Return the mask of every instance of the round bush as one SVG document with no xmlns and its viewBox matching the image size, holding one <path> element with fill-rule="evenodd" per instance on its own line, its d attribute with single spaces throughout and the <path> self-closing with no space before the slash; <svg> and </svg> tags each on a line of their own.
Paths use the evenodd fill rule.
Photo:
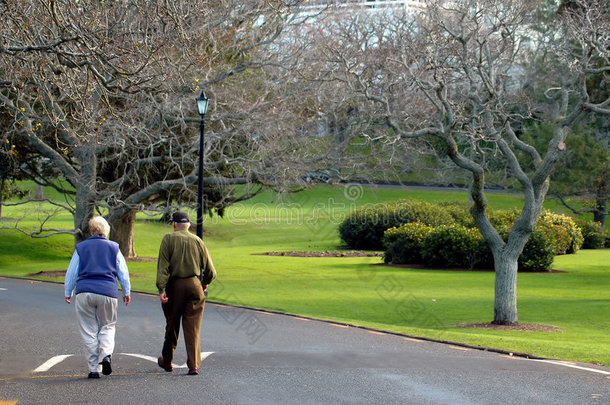
<svg viewBox="0 0 610 405">
<path fill-rule="evenodd" d="M 523 250 L 523 251 L 518 260 L 518 267 L 519 271 L 550 271 L 554 258 L 555 247 L 551 236 L 546 233 L 549 232 L 545 229 L 536 229 L 531 235 Z"/>
<path fill-rule="evenodd" d="M 461 225 L 470 228 L 475 226 L 474 220 L 470 212 L 468 204 L 460 202 L 442 202 L 438 204 L 441 207 L 453 218 L 455 224 Z"/>
<path fill-rule="evenodd" d="M 600 222 L 596 222 L 586 221 L 580 220 L 578 224 L 582 232 L 583 238 L 583 242 L 582 249 L 597 249 L 605 247 L 606 238 L 602 227 Z"/>
<path fill-rule="evenodd" d="M 437 205 L 424 202 L 402 200 L 395 202 L 378 204 L 364 207 L 354 210 L 339 226 L 339 233 L 342 240 L 349 246 L 356 249 L 373 250 L 383 249 L 382 239 L 385 231 L 390 228 L 413 222 L 418 222 L 432 226 L 437 226 L 443 224 L 451 224 L 454 218 Z"/>
<path fill-rule="evenodd" d="M 567 253 L 568 249 L 570 249 L 573 239 L 568 231 L 565 226 L 550 224 L 542 221 L 537 224 L 537 229 L 543 232 L 547 238 L 549 238 L 553 246 L 555 256 L 556 255 L 562 255 Z"/>
<path fill-rule="evenodd" d="M 563 250 L 563 245 L 568 244 L 563 252 L 557 254 L 574 254 L 583 246 L 584 238 L 581 229 L 574 220 L 574 219 L 566 215 L 553 213 L 547 210 L 543 210 L 539 220 L 539 225 L 541 221 L 544 224 L 562 227 L 567 232 L 568 236 L 567 235 L 568 240 L 564 241 L 563 231 L 557 230 L 556 237 L 560 239 L 556 243 L 558 249 Z"/>
<path fill-rule="evenodd" d="M 490 210 L 488 216 L 491 223 L 496 229 L 510 229 L 520 214 L 520 211 L 516 209 L 510 209 L 508 210 Z"/>
<path fill-rule="evenodd" d="M 394 227 L 385 231 L 383 239 L 383 243 L 385 247 L 384 260 L 385 263 L 401 264 L 408 264 L 423 263 L 423 259 L 421 253 L 424 241 L 433 228 L 427 225 L 417 222 L 402 225 L 399 227 Z"/>
<path fill-rule="evenodd" d="M 493 269 L 494 267 L 494 260 L 492 252 L 483 236 L 481 235 L 476 248 L 476 252 L 475 256 L 476 260 L 474 267 L 476 268 Z"/>
<path fill-rule="evenodd" d="M 425 262 L 428 266 L 441 267 L 466 267 L 472 269 L 480 262 L 479 253 L 482 237 L 479 231 L 474 228 L 468 228 L 457 225 L 442 225 L 437 227 L 425 238 L 422 250 L 422 256 Z"/>
<path fill-rule="evenodd" d="M 530 236 L 518 260 L 518 271 L 550 271 L 555 255 L 555 246 L 549 230 L 543 227 L 537 227 Z M 510 228 L 504 228 L 499 231 L 501 236 L 506 243 L 510 233 Z"/>
</svg>

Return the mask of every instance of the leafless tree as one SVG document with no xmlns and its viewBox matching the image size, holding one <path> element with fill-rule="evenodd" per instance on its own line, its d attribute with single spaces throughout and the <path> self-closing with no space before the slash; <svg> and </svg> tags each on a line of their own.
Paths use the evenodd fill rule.
<svg viewBox="0 0 610 405">
<path fill-rule="evenodd" d="M 182 0 L 174 1 L 109 1 L 27 0 L 20 2 L 0 2 L 3 25 L 0 29 L 0 106 L 3 116 L 10 117 L 8 130 L 1 132 L 20 150 L 33 151 L 52 164 L 69 185 L 29 168 L 30 173 L 39 183 L 53 186 L 73 199 L 65 205 L 74 215 L 74 233 L 77 241 L 84 237 L 88 218 L 97 210 L 106 214 L 112 225 L 111 237 L 119 242 L 125 256 L 134 256 L 133 227 L 136 212 L 146 210 L 160 201 L 191 200 L 197 176 L 199 121 L 194 100 L 203 87 L 212 102 L 207 118 L 205 174 L 206 192 L 225 192 L 214 201 L 219 209 L 229 202 L 256 193 L 256 188 L 233 188 L 238 184 L 280 185 L 298 171 L 297 164 L 289 164 L 301 139 L 293 136 L 303 118 L 285 108 L 288 101 L 265 86 L 269 78 L 262 67 L 281 63 L 291 55 L 276 56 L 271 60 L 265 51 L 295 17 L 287 12 L 288 3 L 281 1 L 246 2 L 233 0 L 209 1 Z M 35 234 L 44 235 L 46 230 L 42 227 Z"/>
<path fill-rule="evenodd" d="M 565 140 L 577 119 L 586 111 L 609 114 L 610 96 L 593 101 L 586 85 L 592 74 L 610 74 L 609 6 L 607 1 L 576 1 L 579 5 L 556 14 L 556 27 L 562 33 L 549 39 L 539 37 L 534 29 L 539 2 L 515 0 L 465 0 L 452 2 L 429 1 L 421 14 L 402 13 L 396 10 L 383 13 L 342 14 L 319 32 L 317 42 L 325 44 L 325 79 L 339 81 L 361 97 L 387 126 L 383 139 L 387 145 L 396 145 L 405 140 L 429 138 L 437 152 L 450 158 L 456 166 L 470 173 L 471 214 L 493 252 L 496 278 L 495 287 L 494 324 L 517 324 L 517 260 L 536 224 L 549 186 L 549 176 L 554 165 L 566 151 Z M 488 220 L 488 204 L 485 193 L 486 180 L 491 164 L 504 166 L 506 172 L 516 179 L 523 191 L 524 205 L 506 241 Z M 548 60 L 548 85 L 533 99 L 523 90 L 529 65 L 537 52 L 544 52 L 557 56 Z M 524 120 L 536 120 L 553 127 L 553 137 L 544 150 L 537 150 L 519 138 Z"/>
</svg>

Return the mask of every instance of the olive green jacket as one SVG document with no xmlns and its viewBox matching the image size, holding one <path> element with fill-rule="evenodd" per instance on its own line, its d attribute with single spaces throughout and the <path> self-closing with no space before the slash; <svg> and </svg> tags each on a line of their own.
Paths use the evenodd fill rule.
<svg viewBox="0 0 610 405">
<path fill-rule="evenodd" d="M 165 289 L 170 278 L 184 278 L 194 276 L 199 276 L 201 271 L 203 271 L 202 285 L 208 285 L 216 278 L 216 272 L 211 258 L 205 245 L 201 239 L 197 236 L 184 229 L 179 229 L 172 233 L 165 235 L 161 243 L 157 265 L 157 276 L 156 285 L 160 294 L 165 292 Z"/>
</svg>

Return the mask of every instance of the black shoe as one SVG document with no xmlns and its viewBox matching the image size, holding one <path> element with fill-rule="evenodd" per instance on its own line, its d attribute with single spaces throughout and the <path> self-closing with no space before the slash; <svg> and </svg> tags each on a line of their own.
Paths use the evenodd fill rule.
<svg viewBox="0 0 610 405">
<path fill-rule="evenodd" d="M 193 369 L 189 369 L 188 374 L 189 375 L 198 375 L 199 373 L 199 372 L 197 368 L 191 368 Z"/>
<path fill-rule="evenodd" d="M 104 357 L 101 364 L 102 364 L 102 374 L 106 375 L 110 375 L 112 373 L 111 360 L 111 355 L 108 355 Z"/>
<path fill-rule="evenodd" d="M 169 372 L 173 371 L 173 366 L 170 361 L 170 363 L 169 364 L 166 364 L 162 356 L 161 355 L 158 359 L 158 365 L 162 368 L 167 372 Z"/>
<path fill-rule="evenodd" d="M 91 372 L 88 374 L 88 378 L 91 379 L 99 379 L 100 377 L 99 373 L 97 372 Z"/>
</svg>

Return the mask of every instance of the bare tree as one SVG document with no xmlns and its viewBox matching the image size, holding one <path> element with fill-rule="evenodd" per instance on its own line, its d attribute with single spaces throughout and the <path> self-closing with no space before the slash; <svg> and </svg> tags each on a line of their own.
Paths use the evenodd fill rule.
<svg viewBox="0 0 610 405">
<path fill-rule="evenodd" d="M 126 256 L 133 256 L 133 224 L 136 212 L 147 209 L 161 201 L 191 201 L 197 174 L 196 170 L 198 130 L 194 98 L 204 87 L 212 101 L 206 135 L 205 183 L 210 193 L 238 184 L 281 184 L 288 176 L 285 163 L 295 149 L 290 137 L 292 131 L 281 127 L 282 118 L 277 112 L 277 101 L 264 92 L 264 66 L 281 60 L 267 60 L 263 49 L 277 39 L 288 19 L 285 1 L 244 2 L 232 0 L 214 1 L 88 1 L 46 0 L 0 3 L 3 22 L 0 32 L 0 69 L 3 73 L 0 92 L 0 105 L 4 114 L 11 117 L 9 137 L 19 150 L 29 148 L 52 163 L 70 187 L 33 169 L 29 172 L 42 184 L 51 185 L 74 199 L 66 206 L 74 216 L 74 233 L 77 241 L 84 237 L 88 218 L 97 210 L 107 214 L 113 229 L 111 237 L 118 240 Z M 218 206 L 255 193 L 256 189 L 242 189 L 241 194 L 217 198 Z"/>
<path fill-rule="evenodd" d="M 608 2 L 591 0 L 556 15 L 556 29 L 563 31 L 552 39 L 539 37 L 533 29 L 538 3 L 518 0 L 466 0 L 457 2 L 428 2 L 425 10 L 419 15 L 403 13 L 398 10 L 374 13 L 344 14 L 320 31 L 318 42 L 326 44 L 326 80 L 337 80 L 362 97 L 388 126 L 382 140 L 393 146 L 404 140 L 430 138 L 437 153 L 450 157 L 456 166 L 470 173 L 471 214 L 493 252 L 496 277 L 495 287 L 494 324 L 517 324 L 517 260 L 536 224 L 549 186 L 549 176 L 558 159 L 566 153 L 566 138 L 577 119 L 586 111 L 609 114 L 610 98 L 592 101 L 586 84 L 592 74 L 610 73 L 609 53 L 610 47 Z M 524 205 L 506 241 L 488 220 L 488 204 L 485 194 L 486 178 L 492 165 L 504 165 L 506 171 L 518 181 L 524 196 Z M 549 84 L 534 100 L 523 91 L 529 65 L 537 51 L 557 56 L 548 60 Z M 553 128 L 553 135 L 542 151 L 519 139 L 524 120 L 536 120 Z"/>
</svg>

